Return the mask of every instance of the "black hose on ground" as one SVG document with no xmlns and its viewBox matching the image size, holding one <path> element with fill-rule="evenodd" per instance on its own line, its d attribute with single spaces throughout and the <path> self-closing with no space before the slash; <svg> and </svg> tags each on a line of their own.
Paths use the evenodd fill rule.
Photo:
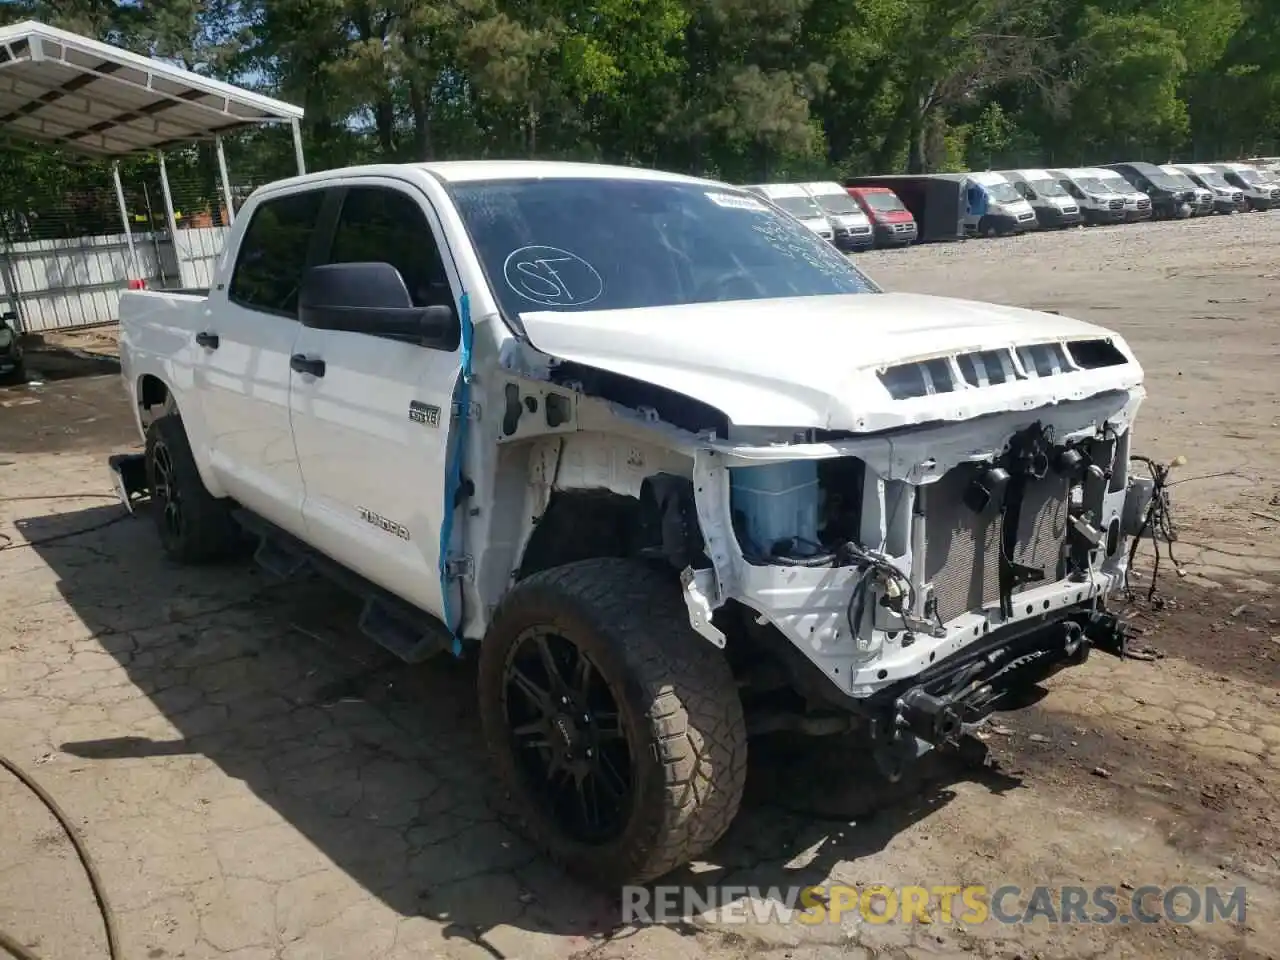
<svg viewBox="0 0 1280 960">
<path fill-rule="evenodd" d="M 0 755 L 0 764 L 22 783 L 32 791 L 59 823 L 67 835 L 84 868 L 103 920 L 109 958 L 113 960 L 120 960 L 121 956 L 114 916 L 105 895 L 105 890 L 95 864 L 78 832 L 69 818 L 49 793 L 23 769 L 7 757 Z M 38 956 L 0 929 L 0 946 L 19 960 L 42 960 Z"/>
</svg>

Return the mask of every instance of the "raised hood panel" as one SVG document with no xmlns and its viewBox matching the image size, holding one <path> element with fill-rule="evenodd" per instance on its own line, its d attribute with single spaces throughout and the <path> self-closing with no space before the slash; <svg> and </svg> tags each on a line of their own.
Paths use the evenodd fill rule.
<svg viewBox="0 0 1280 960">
<path fill-rule="evenodd" d="M 539 311 L 520 315 L 532 344 L 547 355 L 652 383 L 713 405 L 737 425 L 828 429 L 866 432 L 937 420 L 956 420 L 1013 409 L 1027 409 L 1140 385 L 1143 373 L 1124 341 L 1102 327 L 1052 314 L 977 302 L 904 293 L 889 293 L 695 304 L 637 309 L 575 312 Z M 1053 376 L 1026 378 L 895 400 L 877 374 L 886 367 L 954 355 L 1084 339 L 1110 339 L 1128 362 L 1090 370 L 1069 370 Z"/>
</svg>

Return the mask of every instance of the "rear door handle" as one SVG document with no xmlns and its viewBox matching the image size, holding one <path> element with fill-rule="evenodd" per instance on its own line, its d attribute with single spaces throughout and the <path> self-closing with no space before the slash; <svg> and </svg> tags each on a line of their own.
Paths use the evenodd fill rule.
<svg viewBox="0 0 1280 960">
<path fill-rule="evenodd" d="M 210 350 L 214 350 L 218 349 L 220 342 L 218 334 L 207 332 L 200 332 L 195 335 L 195 341 L 197 345 Z"/>
<path fill-rule="evenodd" d="M 326 366 L 323 359 L 309 358 L 302 354 L 291 355 L 290 362 L 291 369 L 297 372 L 307 374 L 316 377 L 324 377 Z"/>
</svg>

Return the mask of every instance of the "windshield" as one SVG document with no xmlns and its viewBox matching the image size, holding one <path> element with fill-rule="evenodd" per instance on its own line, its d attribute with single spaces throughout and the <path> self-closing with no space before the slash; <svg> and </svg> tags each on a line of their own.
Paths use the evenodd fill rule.
<svg viewBox="0 0 1280 960">
<path fill-rule="evenodd" d="M 1048 198 L 1063 197 L 1069 196 L 1067 192 L 1061 185 L 1059 181 L 1049 179 L 1030 181 L 1030 186 L 1039 196 Z"/>
<path fill-rule="evenodd" d="M 1078 187 L 1088 194 L 1109 194 L 1113 192 L 1110 187 L 1106 186 L 1098 179 L 1091 177 L 1081 177 L 1074 181 Z"/>
<path fill-rule="evenodd" d="M 770 201 L 786 212 L 800 219 L 822 218 L 823 214 L 814 199 L 808 196 L 790 196 L 788 197 L 769 197 Z"/>
<path fill-rule="evenodd" d="M 848 194 L 841 191 L 841 193 L 821 194 L 816 195 L 815 200 L 824 212 L 834 215 L 846 215 L 860 213 L 860 210 Z"/>
<path fill-rule="evenodd" d="M 1123 177 L 1110 177 L 1102 181 L 1113 192 L 1124 195 L 1135 195 L 1141 192 Z"/>
<path fill-rule="evenodd" d="M 1251 169 L 1244 169 L 1235 171 L 1243 182 L 1252 186 L 1260 186 L 1271 183 L 1266 177 L 1260 175 L 1258 171 Z"/>
<path fill-rule="evenodd" d="M 1231 185 L 1227 182 L 1221 173 L 1215 171 L 1211 172 L 1197 174 L 1200 180 L 1208 186 L 1216 188 L 1228 190 L 1232 189 Z"/>
<path fill-rule="evenodd" d="M 1178 178 L 1163 172 L 1157 171 L 1146 177 L 1153 186 L 1165 190 L 1185 190 L 1194 186 L 1187 177 Z"/>
<path fill-rule="evenodd" d="M 1000 183 L 982 184 L 992 200 L 999 203 L 1013 203 L 1023 199 L 1017 192 L 1011 184 L 1007 182 L 998 182 Z"/>
<path fill-rule="evenodd" d="M 862 199 L 871 209 L 881 212 L 900 212 L 906 209 L 896 194 L 889 192 L 877 192 L 873 191 L 861 194 Z"/>
<path fill-rule="evenodd" d="M 1180 173 L 1166 173 L 1167 178 L 1178 188 L 1184 190 L 1190 189 L 1195 190 L 1197 186 L 1188 175 Z"/>
<path fill-rule="evenodd" d="M 780 215 L 755 196 L 733 189 L 686 182 L 591 178 L 550 178 L 541 180 L 487 181 L 452 185 L 450 191 L 503 311 L 511 318 L 528 311 L 627 309 L 697 303 L 876 292 L 876 286 L 829 244 L 791 218 Z"/>
</svg>

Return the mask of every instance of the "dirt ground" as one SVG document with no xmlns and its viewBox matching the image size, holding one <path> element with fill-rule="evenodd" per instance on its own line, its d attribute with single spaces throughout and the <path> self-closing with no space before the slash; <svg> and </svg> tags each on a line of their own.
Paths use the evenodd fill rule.
<svg viewBox="0 0 1280 960">
<path fill-rule="evenodd" d="M 39 383 L 0 391 L 0 751 L 39 778 L 82 829 L 102 874 L 128 957 L 251 960 L 441 957 L 616 960 L 770 955 L 785 960 L 965 957 L 1048 960 L 1280 958 L 1280 513 L 1280 414 L 1274 374 L 1280 339 L 1280 213 L 1088 230 L 869 254 L 857 258 L 884 286 L 1051 309 L 1106 324 L 1129 338 L 1147 369 L 1150 398 L 1139 420 L 1140 449 L 1162 460 L 1185 454 L 1174 492 L 1179 577 L 1166 558 L 1157 603 L 1132 606 L 1140 660 L 1098 656 L 1050 681 L 1037 704 L 999 717 L 986 734 L 993 761 L 984 768 L 936 761 L 894 788 L 874 783 L 848 743 L 775 740 L 755 750 L 747 801 L 735 827 L 709 858 L 677 881 L 766 887 L 828 883 L 907 885 L 1113 885 L 1123 900 L 1143 885 L 1248 888 L 1245 922 L 1017 925 L 933 917 L 930 924 L 844 922 L 810 926 L 699 916 L 682 925 L 621 927 L 616 892 L 584 889 L 547 866 L 506 829 L 483 758 L 468 666 L 444 661 L 405 669 L 357 636 L 349 603 L 320 584 L 274 585 L 247 565 L 196 573 L 161 561 L 147 520 L 127 517 L 110 498 L 103 457 L 135 446 L 131 419 L 110 362 L 110 331 L 68 336 L 29 355 Z M 47 958 L 105 957 L 103 929 L 79 863 L 55 824 L 24 788 L 0 771 L 0 926 Z"/>
</svg>

